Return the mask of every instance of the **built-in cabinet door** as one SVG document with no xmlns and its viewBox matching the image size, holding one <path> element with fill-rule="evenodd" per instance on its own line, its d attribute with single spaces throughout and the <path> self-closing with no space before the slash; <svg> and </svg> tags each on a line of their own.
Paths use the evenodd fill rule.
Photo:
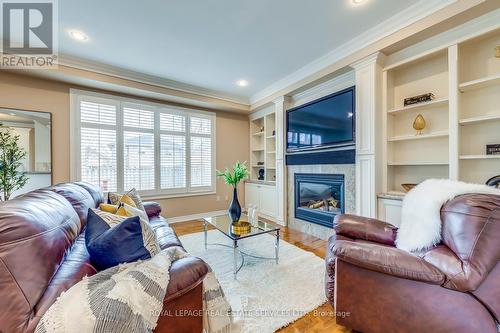
<svg viewBox="0 0 500 333">
<path fill-rule="evenodd" d="M 262 213 L 271 217 L 276 217 L 277 203 L 276 188 L 273 186 L 266 186 L 260 185 L 260 210 Z"/>
<path fill-rule="evenodd" d="M 247 209 L 250 204 L 256 205 L 258 212 L 266 217 L 275 219 L 277 212 L 277 195 L 275 186 L 264 185 L 251 183 L 245 183 L 245 205 Z"/>
<path fill-rule="evenodd" d="M 260 209 L 259 194 L 259 190 L 258 185 L 249 183 L 245 183 L 245 207 L 247 207 L 248 208 L 250 204 L 256 206 Z"/>
<path fill-rule="evenodd" d="M 401 200 L 378 198 L 378 219 L 389 223 L 396 226 L 399 226 L 401 222 L 402 202 Z"/>
</svg>

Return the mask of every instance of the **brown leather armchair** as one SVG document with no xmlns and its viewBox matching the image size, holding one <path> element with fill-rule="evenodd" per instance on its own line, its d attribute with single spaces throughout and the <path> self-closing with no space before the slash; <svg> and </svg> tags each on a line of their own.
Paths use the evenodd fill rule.
<svg viewBox="0 0 500 333">
<path fill-rule="evenodd" d="M 500 320 L 500 196 L 476 194 L 458 196 L 444 205 L 441 210 L 442 230 L 442 243 L 420 255 L 412 254 L 394 247 L 398 227 L 378 220 L 350 215 L 337 216 L 335 226 L 336 234 L 330 238 L 326 257 L 326 291 L 330 302 L 337 312 L 344 314 L 337 317 L 337 323 L 361 332 L 385 333 L 412 332 L 497 333 L 496 321 Z"/>
<path fill-rule="evenodd" d="M 40 319 L 61 293 L 67 290 L 86 276 L 91 276 L 97 272 L 90 260 L 86 247 L 83 233 L 89 208 L 98 206 L 103 200 L 102 192 L 90 184 L 79 182 L 57 185 L 44 189 L 34 191 L 12 200 L 0 203 L 0 332 L 8 333 L 25 332 L 33 332 Z M 202 308 L 202 282 L 210 267 L 200 259 L 193 256 L 176 260 L 170 268 L 170 279 L 164 300 L 162 313 L 158 320 L 154 333 L 200 333 L 203 327 Z M 144 203 L 150 221 L 162 249 L 174 246 L 182 246 L 176 234 L 160 214 L 161 208 L 156 202 Z"/>
</svg>

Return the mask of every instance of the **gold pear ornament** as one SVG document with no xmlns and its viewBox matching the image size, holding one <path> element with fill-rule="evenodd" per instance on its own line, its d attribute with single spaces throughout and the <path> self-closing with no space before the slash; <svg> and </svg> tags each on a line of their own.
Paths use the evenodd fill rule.
<svg viewBox="0 0 500 333">
<path fill-rule="evenodd" d="M 413 123 L 413 128 L 417 131 L 416 135 L 420 135 L 422 134 L 422 130 L 426 127 L 426 122 L 424 118 L 421 114 L 418 114 Z"/>
<path fill-rule="evenodd" d="M 499 45 L 495 47 L 495 56 L 496 58 L 500 58 L 500 45 Z"/>
</svg>

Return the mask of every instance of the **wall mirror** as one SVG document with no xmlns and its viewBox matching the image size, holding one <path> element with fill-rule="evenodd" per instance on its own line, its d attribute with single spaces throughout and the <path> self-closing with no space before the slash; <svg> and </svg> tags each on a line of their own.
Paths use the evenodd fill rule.
<svg viewBox="0 0 500 333">
<path fill-rule="evenodd" d="M 11 194 L 10 199 L 19 195 L 33 190 L 51 185 L 52 181 L 51 134 L 51 112 L 38 112 L 14 109 L 0 108 L 0 131 L 10 131 L 13 135 L 18 136 L 17 146 L 26 152 L 25 157 L 19 161 L 20 163 L 18 170 L 26 173 L 28 179 L 25 185 L 21 188 L 16 190 Z"/>
</svg>

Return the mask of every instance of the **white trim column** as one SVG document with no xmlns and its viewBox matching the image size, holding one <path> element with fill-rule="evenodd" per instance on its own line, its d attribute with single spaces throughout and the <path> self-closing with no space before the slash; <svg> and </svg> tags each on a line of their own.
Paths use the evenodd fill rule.
<svg viewBox="0 0 500 333">
<path fill-rule="evenodd" d="M 460 143 L 459 140 L 459 111 L 461 101 L 458 86 L 459 88 L 459 75 L 458 71 L 459 67 L 458 58 L 459 53 L 457 43 L 448 47 L 448 61 L 449 83 L 448 95 L 449 95 L 449 135 L 449 178 L 453 180 L 459 180 L 460 171 L 459 150 Z"/>
<path fill-rule="evenodd" d="M 290 98 L 287 96 L 281 96 L 273 101 L 275 110 L 276 132 L 276 189 L 277 201 L 276 222 L 281 225 L 286 226 L 287 224 L 287 200 L 288 196 L 287 193 L 288 189 L 287 188 L 286 151 L 286 111 L 290 104 Z"/>
<path fill-rule="evenodd" d="M 385 56 L 378 52 L 350 65 L 355 70 L 356 90 L 356 209 L 358 215 L 375 218 L 377 216 L 376 207 L 377 193 L 381 191 L 382 167 L 381 163 L 382 143 L 382 109 L 381 104 L 382 68 L 381 64 Z"/>
</svg>

